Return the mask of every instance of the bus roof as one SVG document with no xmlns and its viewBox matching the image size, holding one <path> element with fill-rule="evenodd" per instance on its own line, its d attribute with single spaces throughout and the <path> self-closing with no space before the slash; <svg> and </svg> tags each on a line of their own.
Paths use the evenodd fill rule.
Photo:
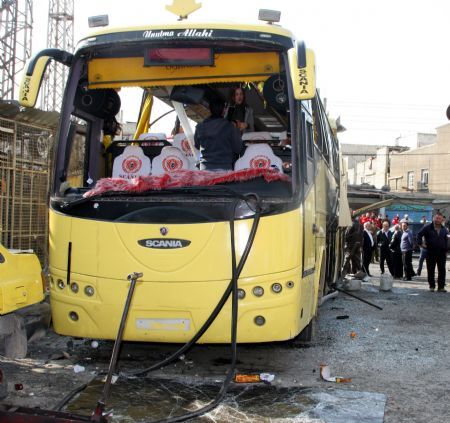
<svg viewBox="0 0 450 423">
<path fill-rule="evenodd" d="M 248 24 L 228 23 L 206 22 L 201 23 L 197 22 L 180 21 L 166 24 L 147 25 L 130 27 L 106 28 L 98 31 L 94 31 L 80 40 L 78 44 L 77 49 L 103 44 L 122 42 L 160 40 L 185 40 L 189 39 L 196 40 L 207 40 L 228 39 L 267 42 L 282 45 L 288 48 L 293 47 L 295 38 L 292 32 L 278 25 L 260 24 Z"/>
</svg>

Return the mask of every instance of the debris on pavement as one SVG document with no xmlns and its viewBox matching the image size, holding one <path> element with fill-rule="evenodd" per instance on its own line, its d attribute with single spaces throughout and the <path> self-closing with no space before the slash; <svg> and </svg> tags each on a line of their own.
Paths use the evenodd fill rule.
<svg viewBox="0 0 450 423">
<path fill-rule="evenodd" d="M 335 376 L 331 376 L 331 374 L 329 366 L 325 364 L 321 364 L 320 367 L 320 375 L 322 379 L 328 382 L 341 383 L 348 383 L 352 381 L 352 379 L 350 378 L 346 378 Z"/>
<path fill-rule="evenodd" d="M 85 371 L 85 367 L 80 365 L 75 365 L 73 369 L 75 373 L 80 373 Z"/>
<path fill-rule="evenodd" d="M 275 376 L 275 375 L 268 373 L 261 373 L 260 376 L 261 380 L 267 382 L 272 382 L 274 380 Z"/>
</svg>

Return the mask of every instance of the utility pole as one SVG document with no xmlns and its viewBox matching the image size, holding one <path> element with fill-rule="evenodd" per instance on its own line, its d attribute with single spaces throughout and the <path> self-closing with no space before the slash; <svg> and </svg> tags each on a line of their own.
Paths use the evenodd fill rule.
<svg viewBox="0 0 450 423">
<path fill-rule="evenodd" d="M 32 15 L 32 0 L 0 0 L 0 100 L 13 100 L 18 91 L 19 79 L 26 62 L 31 55 L 33 18 Z"/>
<path fill-rule="evenodd" d="M 56 48 L 72 52 L 74 48 L 74 0 L 49 0 L 48 29 L 47 48 Z M 45 78 L 43 95 L 42 100 L 42 109 L 49 111 L 59 111 L 61 107 L 64 89 L 68 73 L 68 68 L 62 64 L 52 61 L 49 66 L 48 72 Z"/>
</svg>

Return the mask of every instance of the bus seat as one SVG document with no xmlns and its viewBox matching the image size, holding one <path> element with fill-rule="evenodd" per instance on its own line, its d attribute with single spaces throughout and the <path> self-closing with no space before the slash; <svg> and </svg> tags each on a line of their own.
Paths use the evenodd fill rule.
<svg viewBox="0 0 450 423">
<path fill-rule="evenodd" d="M 179 133 L 174 136 L 173 141 L 173 146 L 179 149 L 184 155 L 188 159 L 191 169 L 195 170 L 199 155 L 199 151 L 194 147 L 194 155 L 191 149 L 188 141 L 184 133 Z"/>
<path fill-rule="evenodd" d="M 165 134 L 163 133 L 142 133 L 139 137 L 138 139 L 141 140 L 154 140 L 167 141 L 167 138 Z"/>
<path fill-rule="evenodd" d="M 268 132 L 260 131 L 262 132 L 248 132 L 243 134 L 242 136 L 242 140 L 243 142 L 247 141 L 258 140 L 264 141 L 263 140 L 269 141 L 273 139 L 270 133 Z"/>
<path fill-rule="evenodd" d="M 175 147 L 167 146 L 162 149 L 161 154 L 157 156 L 153 159 L 152 166 L 152 175 L 161 175 L 167 173 L 175 172 L 181 169 L 190 169 L 189 160 L 185 156 L 181 150 Z"/>
<path fill-rule="evenodd" d="M 130 145 L 124 148 L 123 153 L 115 157 L 113 164 L 112 177 L 118 178 L 129 179 L 139 176 L 146 176 L 151 174 L 151 161 L 144 153 L 141 147 L 133 145 Z"/>
<path fill-rule="evenodd" d="M 272 149 L 269 145 L 265 144 L 252 144 L 247 147 L 243 156 L 236 161 L 235 165 L 234 170 L 240 170 L 252 168 L 277 168 L 281 172 L 283 172 L 282 160 L 273 153 Z"/>
</svg>

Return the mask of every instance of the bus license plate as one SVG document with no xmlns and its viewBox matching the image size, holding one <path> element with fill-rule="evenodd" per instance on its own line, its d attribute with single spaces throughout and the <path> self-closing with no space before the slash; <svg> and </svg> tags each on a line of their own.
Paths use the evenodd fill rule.
<svg viewBox="0 0 450 423">
<path fill-rule="evenodd" d="M 175 319 L 153 318 L 137 318 L 136 321 L 136 328 L 142 330 L 165 331 L 190 331 L 190 319 Z"/>
</svg>

